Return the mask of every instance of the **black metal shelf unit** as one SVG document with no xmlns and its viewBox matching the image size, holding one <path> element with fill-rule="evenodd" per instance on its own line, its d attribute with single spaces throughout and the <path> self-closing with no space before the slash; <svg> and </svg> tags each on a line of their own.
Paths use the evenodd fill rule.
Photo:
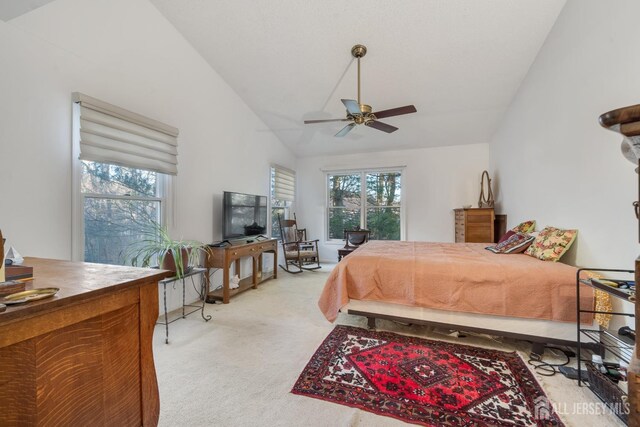
<svg viewBox="0 0 640 427">
<path fill-rule="evenodd" d="M 578 372 L 578 385 L 581 386 L 585 379 L 582 375 L 582 362 L 590 362 L 590 359 L 581 357 L 584 350 L 589 350 L 583 346 L 596 346 L 600 355 L 604 357 L 607 352 L 622 361 L 629 363 L 633 356 L 633 344 L 622 339 L 616 334 L 601 327 L 599 329 L 581 328 L 580 319 L 582 313 L 601 314 L 607 314 L 630 317 L 635 317 L 634 313 L 618 312 L 606 312 L 589 309 L 583 309 L 580 304 L 580 286 L 585 285 L 603 291 L 615 297 L 635 304 L 635 298 L 630 291 L 616 288 L 588 279 L 579 278 L 582 271 L 593 271 L 615 273 L 627 273 L 634 274 L 633 270 L 586 268 L 582 268 L 577 270 L 576 285 L 577 307 L 577 350 Z M 608 405 L 612 405 L 611 401 L 601 394 L 598 388 L 589 382 L 589 387 L 595 395 Z M 626 417 L 616 409 L 616 414 L 626 423 Z M 588 342 L 582 342 L 582 336 L 587 338 Z M 623 393 L 619 388 L 617 393 Z M 589 354 L 594 353 L 590 349 Z"/>
<path fill-rule="evenodd" d="M 580 329 L 580 332 L 599 344 L 609 352 L 621 360 L 627 363 L 630 363 L 633 352 L 633 345 L 627 344 L 607 330 Z"/>
</svg>

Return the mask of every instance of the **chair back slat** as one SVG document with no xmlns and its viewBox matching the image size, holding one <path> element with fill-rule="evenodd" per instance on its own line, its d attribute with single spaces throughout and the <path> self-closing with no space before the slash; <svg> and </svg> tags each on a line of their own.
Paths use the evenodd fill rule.
<svg viewBox="0 0 640 427">
<path fill-rule="evenodd" d="M 295 227 L 284 227 L 282 230 L 282 237 L 284 242 L 289 243 L 294 243 L 298 241 L 297 238 L 297 233 L 295 229 Z"/>
<path fill-rule="evenodd" d="M 278 216 L 278 220 L 280 228 L 283 243 L 294 243 L 300 241 L 299 237 L 299 232 L 297 228 L 297 221 L 294 219 L 282 219 L 279 213 Z"/>
<path fill-rule="evenodd" d="M 370 235 L 370 230 L 359 229 L 357 230 L 344 230 L 345 236 L 345 248 L 349 249 L 350 248 L 356 248 L 369 241 Z"/>
<path fill-rule="evenodd" d="M 306 236 L 306 229 L 297 229 L 297 221 L 294 213 L 294 219 L 282 219 L 280 214 L 278 214 L 278 223 L 280 227 L 282 241 L 281 242 L 283 251 L 284 265 L 280 264 L 281 268 L 290 273 L 299 273 L 305 270 L 313 270 L 321 268 L 318 250 L 318 240 L 311 241 L 307 241 Z M 295 267 L 297 270 L 291 270 L 290 267 Z"/>
</svg>

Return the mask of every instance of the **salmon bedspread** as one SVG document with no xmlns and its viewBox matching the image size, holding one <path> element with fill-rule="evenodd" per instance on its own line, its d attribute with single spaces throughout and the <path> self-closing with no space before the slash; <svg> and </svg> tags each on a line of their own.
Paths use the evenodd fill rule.
<svg viewBox="0 0 640 427">
<path fill-rule="evenodd" d="M 318 303 L 321 310 L 329 321 L 335 321 L 339 310 L 352 299 L 378 301 L 452 311 L 515 317 L 576 322 L 576 268 L 562 263 L 542 261 L 524 254 L 496 254 L 484 249 L 488 244 L 470 243 L 446 243 L 370 241 L 340 261 L 329 276 Z M 586 288 L 581 294 L 581 307 L 593 306 L 593 292 Z"/>
</svg>

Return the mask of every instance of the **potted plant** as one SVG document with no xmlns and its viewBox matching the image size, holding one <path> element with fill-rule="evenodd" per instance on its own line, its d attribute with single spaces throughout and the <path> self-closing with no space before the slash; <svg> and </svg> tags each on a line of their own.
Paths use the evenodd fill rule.
<svg viewBox="0 0 640 427">
<path fill-rule="evenodd" d="M 150 267 L 152 262 L 156 260 L 160 268 L 176 272 L 176 277 L 181 278 L 189 271 L 190 266 L 198 265 L 200 260 L 200 252 L 205 250 L 206 244 L 193 240 L 175 240 L 170 237 L 166 228 L 153 220 L 150 225 L 146 227 L 140 232 L 141 238 L 130 245 L 125 252 L 125 258 L 126 262 L 134 266 Z"/>
</svg>

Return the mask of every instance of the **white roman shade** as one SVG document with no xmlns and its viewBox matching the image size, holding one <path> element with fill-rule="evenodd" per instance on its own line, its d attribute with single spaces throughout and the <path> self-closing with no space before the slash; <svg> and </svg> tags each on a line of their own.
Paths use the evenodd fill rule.
<svg viewBox="0 0 640 427">
<path fill-rule="evenodd" d="M 79 105 L 79 121 L 80 159 L 155 171 L 160 173 L 177 175 L 177 138 L 179 131 L 173 127 L 77 92 L 73 96 L 73 101 Z"/>
<path fill-rule="evenodd" d="M 295 198 L 295 172 L 278 166 L 273 166 L 275 172 L 274 193 L 274 198 L 280 200 L 293 202 Z"/>
</svg>

